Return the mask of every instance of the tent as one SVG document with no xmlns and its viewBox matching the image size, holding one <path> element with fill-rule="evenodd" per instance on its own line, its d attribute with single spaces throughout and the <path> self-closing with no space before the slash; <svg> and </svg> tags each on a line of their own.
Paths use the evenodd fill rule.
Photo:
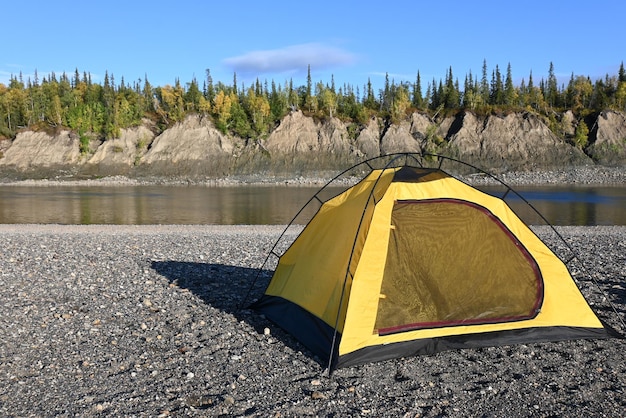
<svg viewBox="0 0 626 418">
<path fill-rule="evenodd" d="M 329 369 L 400 357 L 435 353 L 443 350 L 584 338 L 608 338 L 614 332 L 597 317 L 579 290 L 565 264 L 514 212 L 503 199 L 480 191 L 442 170 L 441 163 L 446 157 L 439 157 L 439 166 L 425 167 L 423 156 L 403 154 L 390 159 L 382 168 L 374 168 L 358 183 L 326 201 L 322 201 L 319 210 L 280 257 L 264 295 L 251 306 L 291 334 L 321 359 L 329 359 Z"/>
</svg>

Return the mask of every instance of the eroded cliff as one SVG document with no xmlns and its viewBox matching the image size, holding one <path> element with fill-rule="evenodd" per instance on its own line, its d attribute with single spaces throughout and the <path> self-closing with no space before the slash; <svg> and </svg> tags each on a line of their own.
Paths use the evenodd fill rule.
<svg viewBox="0 0 626 418">
<path fill-rule="evenodd" d="M 415 113 L 400 123 L 388 125 L 381 119 L 373 118 L 357 129 L 335 118 L 319 121 L 295 111 L 285 117 L 265 139 L 244 139 L 225 134 L 215 128 L 209 117 L 194 115 L 160 133 L 148 120 L 142 126 L 123 130 L 118 138 L 102 141 L 93 139 L 86 151 L 76 133 L 65 130 L 52 134 L 29 131 L 20 132 L 14 139 L 0 143 L 0 176 L 5 178 L 98 177 L 103 176 L 205 178 L 255 173 L 286 174 L 304 174 L 344 168 L 354 162 L 384 154 L 399 152 L 427 152 L 449 155 L 491 171 L 548 169 L 590 164 L 621 165 L 626 164 L 626 114 L 612 111 L 602 112 L 586 124 L 591 126 L 586 149 L 578 148 L 571 139 L 576 129 L 576 119 L 567 113 L 560 116 L 563 137 L 557 136 L 540 116 L 530 113 L 515 113 L 501 116 L 493 115 L 479 117 L 469 111 L 434 121 L 425 114 Z"/>
</svg>

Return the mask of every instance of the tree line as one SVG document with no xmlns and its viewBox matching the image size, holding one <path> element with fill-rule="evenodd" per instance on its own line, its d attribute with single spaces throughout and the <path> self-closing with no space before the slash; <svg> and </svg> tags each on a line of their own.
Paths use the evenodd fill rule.
<svg viewBox="0 0 626 418">
<path fill-rule="evenodd" d="M 348 122 L 353 134 L 372 116 L 380 117 L 388 123 L 396 123 L 415 111 L 425 112 L 434 117 L 469 109 L 478 114 L 504 113 L 525 110 L 543 115 L 552 123 L 551 128 L 558 129 L 555 113 L 569 108 L 580 120 L 591 113 L 608 109 L 626 111 L 626 72 L 622 61 L 618 73 L 593 81 L 587 76 L 572 75 L 568 83 L 559 85 L 551 62 L 547 78 L 536 82 L 531 73 L 517 85 L 513 83 L 511 64 L 504 74 L 497 65 L 490 73 L 485 60 L 480 76 L 467 73 L 462 86 L 450 67 L 444 79 L 428 81 L 424 92 L 419 70 L 414 82 L 396 82 L 387 75 L 383 87 L 375 91 L 370 80 L 361 86 L 349 84 L 337 86 L 332 75 L 330 82 L 313 82 L 309 65 L 306 85 L 294 86 L 292 79 L 281 83 L 257 80 L 249 86 L 239 85 L 235 72 L 231 85 L 214 81 L 208 68 L 201 86 L 196 77 L 183 86 L 177 78 L 174 85 L 152 86 L 147 77 L 128 83 L 122 77 L 119 83 L 107 71 L 102 84 L 93 82 L 90 73 L 75 71 L 72 75 L 52 73 L 40 79 L 36 71 L 33 78 L 23 79 L 22 75 L 11 77 L 8 86 L 0 83 L 0 137 L 11 138 L 21 129 L 71 128 L 84 139 L 86 134 L 95 134 L 104 139 L 116 138 L 122 129 L 138 125 L 147 117 L 163 129 L 182 120 L 189 114 L 204 114 L 210 116 L 219 130 L 248 139 L 261 138 L 269 133 L 283 117 L 293 110 L 300 110 L 310 116 L 321 119 L 336 117 Z"/>
</svg>

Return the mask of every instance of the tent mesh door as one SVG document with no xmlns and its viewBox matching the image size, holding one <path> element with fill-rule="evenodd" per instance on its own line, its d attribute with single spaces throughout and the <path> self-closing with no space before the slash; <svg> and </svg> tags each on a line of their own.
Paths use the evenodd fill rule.
<svg viewBox="0 0 626 418">
<path fill-rule="evenodd" d="M 537 315 L 543 296 L 543 283 L 538 265 L 525 248 L 501 221 L 485 208 L 470 202 L 453 199 L 437 199 L 417 201 L 399 201 L 395 203 L 392 214 L 392 227 L 374 331 L 381 335 L 423 328 L 491 323 L 529 319 Z"/>
</svg>

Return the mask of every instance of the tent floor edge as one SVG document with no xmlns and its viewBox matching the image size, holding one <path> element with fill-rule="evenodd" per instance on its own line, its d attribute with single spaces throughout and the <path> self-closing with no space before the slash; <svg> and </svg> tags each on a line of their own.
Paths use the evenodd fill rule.
<svg viewBox="0 0 626 418">
<path fill-rule="evenodd" d="M 324 367 L 328 367 L 328 361 L 331 354 L 331 347 L 333 339 L 334 329 L 319 318 L 296 304 L 286 299 L 277 296 L 267 295 L 262 296 L 259 300 L 251 304 L 250 308 L 262 314 L 273 323 L 288 333 L 292 336 L 319 358 L 320 365 Z M 335 354 L 332 363 L 331 369 L 334 369 L 337 359 Z M 341 338 L 339 333 L 335 343 L 337 346 Z M 337 348 L 333 351 L 337 354 Z"/>
<path fill-rule="evenodd" d="M 586 339 L 598 339 L 625 338 L 611 328 L 591 328 L 557 326 L 553 327 L 540 327 L 472 334 L 423 339 L 365 347 L 350 353 L 339 356 L 335 368 L 348 367 L 373 362 L 383 361 L 392 359 L 434 354 L 444 351 L 471 348 L 479 348 L 514 345 Z"/>
<path fill-rule="evenodd" d="M 626 336 L 618 331 L 618 330 L 605 322 L 602 318 L 598 318 L 602 324 L 609 336 L 610 337 L 618 339 L 626 339 Z"/>
</svg>

